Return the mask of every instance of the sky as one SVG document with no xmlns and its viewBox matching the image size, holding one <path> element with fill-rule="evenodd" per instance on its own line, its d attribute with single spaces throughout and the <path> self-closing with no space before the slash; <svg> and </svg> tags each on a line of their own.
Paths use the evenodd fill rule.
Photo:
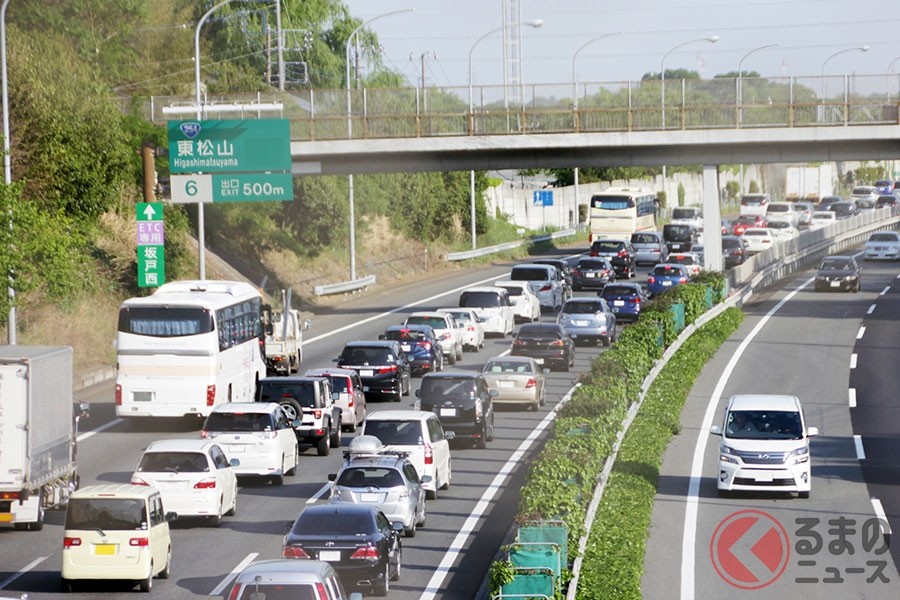
<svg viewBox="0 0 900 600">
<path fill-rule="evenodd" d="M 658 73 L 664 56 L 666 70 L 684 68 L 699 72 L 703 78 L 735 71 L 743 57 L 743 71 L 755 71 L 766 77 L 791 76 L 820 76 L 824 63 L 826 75 L 884 75 L 895 58 L 892 73 L 900 73 L 900 14 L 896 0 L 632 0 L 519 0 L 521 21 L 543 20 L 541 28 L 522 27 L 522 81 L 527 85 L 572 83 L 573 58 L 581 45 L 603 34 L 623 32 L 591 43 L 579 51 L 575 63 L 578 83 L 639 81 L 646 72 Z M 502 31 L 476 42 L 483 35 L 502 26 L 503 0 L 344 0 L 354 17 L 365 20 L 413 7 L 414 11 L 378 18 L 367 27 L 378 35 L 384 65 L 405 75 L 411 85 L 420 85 L 423 60 L 426 86 L 465 87 L 469 84 L 469 56 L 472 52 L 472 85 L 499 85 L 503 84 Z M 718 35 L 717 43 L 694 40 Z M 869 51 L 841 51 L 868 45 Z M 773 47 L 749 52 L 770 44 L 779 44 Z"/>
</svg>

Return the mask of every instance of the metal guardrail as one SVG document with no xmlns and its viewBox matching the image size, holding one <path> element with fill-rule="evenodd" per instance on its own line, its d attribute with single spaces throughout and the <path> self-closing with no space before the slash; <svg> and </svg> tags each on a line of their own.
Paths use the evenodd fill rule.
<svg viewBox="0 0 900 600">
<path fill-rule="evenodd" d="M 452 262 L 470 259 L 516 248 L 521 246 L 526 243 L 539 243 L 561 238 L 575 236 L 577 229 L 569 229 L 548 234 L 496 245 L 473 250 L 456 252 L 447 254 L 447 260 Z"/>
<path fill-rule="evenodd" d="M 314 291 L 315 295 L 320 296 L 349 292 L 364 288 L 368 286 L 376 283 L 376 275 L 370 275 L 366 277 L 339 283 L 318 285 L 314 287 Z"/>
</svg>

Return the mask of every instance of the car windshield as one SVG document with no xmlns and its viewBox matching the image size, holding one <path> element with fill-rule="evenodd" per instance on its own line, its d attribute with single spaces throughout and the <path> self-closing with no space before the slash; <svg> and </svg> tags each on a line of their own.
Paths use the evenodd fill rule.
<svg viewBox="0 0 900 600">
<path fill-rule="evenodd" d="M 461 322 L 468 322 L 472 320 L 471 314 L 469 312 L 455 311 L 447 311 L 447 313 L 452 315 L 456 321 Z"/>
<path fill-rule="evenodd" d="M 200 473 L 209 471 L 209 464 L 205 455 L 198 452 L 146 452 L 142 457 L 137 469 L 138 472 L 153 472 Z"/>
<path fill-rule="evenodd" d="M 510 279 L 514 281 L 543 281 L 549 279 L 548 268 L 540 267 L 517 267 L 512 269 L 510 276 Z"/>
<path fill-rule="evenodd" d="M 474 291 L 470 291 L 461 293 L 459 303 L 460 307 L 471 308 L 492 308 L 501 306 L 499 293 Z"/>
<path fill-rule="evenodd" d="M 558 339 L 560 336 L 558 330 L 551 328 L 528 328 L 522 327 L 517 336 L 518 339 Z"/>
<path fill-rule="evenodd" d="M 420 394 L 421 398 L 439 402 L 442 400 L 455 399 L 466 399 L 474 396 L 476 392 L 476 381 L 471 378 L 425 377 L 421 383 Z"/>
<path fill-rule="evenodd" d="M 602 242 L 595 242 L 592 247 L 593 250 L 598 252 L 605 253 L 616 253 L 625 246 L 620 242 Z"/>
<path fill-rule="evenodd" d="M 655 267 L 653 271 L 653 276 L 681 276 L 683 273 L 681 267 L 672 265 L 660 265 Z"/>
<path fill-rule="evenodd" d="M 758 237 L 764 237 L 768 235 L 768 232 L 764 230 L 748 229 L 744 234 L 745 238 L 760 236 Z"/>
<path fill-rule="evenodd" d="M 653 234 L 641 233 L 636 233 L 632 235 L 631 240 L 633 244 L 658 244 L 659 240 L 657 236 Z"/>
<path fill-rule="evenodd" d="M 355 347 L 351 346 L 344 349 L 339 362 L 346 365 L 359 366 L 392 364 L 396 363 L 396 358 L 389 348 L 377 347 Z"/>
<path fill-rule="evenodd" d="M 272 415 L 268 413 L 225 413 L 213 412 L 207 417 L 204 427 L 204 431 L 223 432 L 231 432 L 274 431 Z"/>
<path fill-rule="evenodd" d="M 848 270 L 852 269 L 852 264 L 849 260 L 845 259 L 835 259 L 825 259 L 822 264 L 820 268 L 828 270 Z"/>
<path fill-rule="evenodd" d="M 891 233 L 875 233 L 870 236 L 869 241 L 872 242 L 897 242 L 898 238 L 897 234 Z"/>
<path fill-rule="evenodd" d="M 789 212 L 792 208 L 788 205 L 780 205 L 770 204 L 767 210 L 769 212 Z"/>
<path fill-rule="evenodd" d="M 506 289 L 510 297 L 515 297 L 523 295 L 523 288 L 516 286 L 511 286 L 500 285 L 496 286 Z"/>
<path fill-rule="evenodd" d="M 670 241 L 680 241 L 689 240 L 693 233 L 693 229 L 690 225 L 666 224 L 664 227 L 664 237 Z"/>
<path fill-rule="evenodd" d="M 257 401 L 264 402 L 278 402 L 284 398 L 294 398 L 301 406 L 311 408 L 315 407 L 317 393 L 315 381 L 288 381 L 260 381 L 258 388 L 258 394 Z"/>
<path fill-rule="evenodd" d="M 148 521 L 145 509 L 145 502 L 140 499 L 110 498 L 79 498 L 69 500 L 66 516 L 65 529 L 72 530 L 100 529 L 105 530 L 135 530 L 146 529 Z"/>
<path fill-rule="evenodd" d="M 729 411 L 726 420 L 726 436 L 733 439 L 778 439 L 795 440 L 802 439 L 803 433 L 801 422 L 800 413 L 793 411 Z"/>
<path fill-rule="evenodd" d="M 370 533 L 376 528 L 371 513 L 347 513 L 336 510 L 332 512 L 317 511 L 313 512 L 306 511 L 299 516 L 292 529 L 292 533 L 296 535 L 354 535 Z"/>
<path fill-rule="evenodd" d="M 340 486 L 357 488 L 366 487 L 374 487 L 383 488 L 400 487 L 405 485 L 402 475 L 396 469 L 381 467 L 350 467 L 342 471 L 338 477 L 335 483 Z"/>
<path fill-rule="evenodd" d="M 422 436 L 422 427 L 419 420 L 368 420 L 365 425 L 365 434 L 374 436 L 380 440 L 384 445 L 420 445 L 423 443 Z"/>
<path fill-rule="evenodd" d="M 265 583 L 247 582 L 244 585 L 239 596 L 233 598 L 235 600 L 315 600 L 319 597 L 311 583 Z"/>
<path fill-rule="evenodd" d="M 444 318 L 432 316 L 411 316 L 406 319 L 406 324 L 411 325 L 426 325 L 430 326 L 434 329 L 447 329 L 447 324 Z"/>
<path fill-rule="evenodd" d="M 631 287 L 625 286 L 607 285 L 603 291 L 603 297 L 612 296 L 634 296 L 638 295 L 637 290 Z"/>
<path fill-rule="evenodd" d="M 773 221 L 768 224 L 768 228 L 773 229 L 786 229 L 791 227 L 791 224 L 785 221 Z"/>
<path fill-rule="evenodd" d="M 578 264 L 578 270 L 601 270 L 607 268 L 607 262 L 600 260 L 581 260 Z"/>
<path fill-rule="evenodd" d="M 672 219 L 691 219 L 697 216 L 694 209 L 684 208 L 674 208 L 672 212 Z"/>
<path fill-rule="evenodd" d="M 853 212 L 854 208 L 852 204 L 836 203 L 832 205 L 831 210 L 838 214 L 849 214 Z"/>
<path fill-rule="evenodd" d="M 491 360 L 485 365 L 484 370 L 485 373 L 520 373 L 529 374 L 534 372 L 529 362 L 522 362 L 498 360 Z"/>
<path fill-rule="evenodd" d="M 346 393 L 350 391 L 349 377 L 342 375 L 331 375 L 330 378 L 332 385 L 332 393 Z"/>
<path fill-rule="evenodd" d="M 387 330 L 384 335 L 385 339 L 401 341 L 417 341 L 427 339 L 427 334 L 423 331 L 408 329 L 402 329 L 398 330 Z"/>
<path fill-rule="evenodd" d="M 580 314 L 593 313 L 602 310 L 602 306 L 600 302 L 596 301 L 574 300 L 566 302 L 562 310 L 563 313 L 572 314 Z"/>
</svg>

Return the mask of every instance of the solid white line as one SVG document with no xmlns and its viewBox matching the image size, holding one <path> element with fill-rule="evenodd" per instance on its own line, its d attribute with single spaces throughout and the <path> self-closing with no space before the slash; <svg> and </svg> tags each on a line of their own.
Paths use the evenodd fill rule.
<svg viewBox="0 0 900 600">
<path fill-rule="evenodd" d="M 872 304 L 869 308 L 867 312 L 867 314 L 871 315 L 874 311 L 876 307 L 876 304 Z"/>
<path fill-rule="evenodd" d="M 862 339 L 864 335 L 866 330 L 866 326 L 860 326 L 856 338 L 857 340 Z"/>
<path fill-rule="evenodd" d="M 212 596 L 218 596 L 222 594 L 227 586 L 236 578 L 239 573 L 260 554 L 255 552 L 248 554 L 219 584 L 207 595 Z"/>
<path fill-rule="evenodd" d="M 861 435 L 853 435 L 853 439 L 857 457 L 858 460 L 865 460 L 866 457 L 862 442 Z"/>
<path fill-rule="evenodd" d="M 856 353 L 852 353 L 850 359 L 850 369 L 855 369 L 857 365 L 857 355 Z"/>
<path fill-rule="evenodd" d="M 681 580 L 680 599 L 685 600 L 693 600 L 695 595 L 695 563 L 697 526 L 699 506 L 699 490 L 704 459 L 709 438 L 708 431 L 717 413 L 719 400 L 730 377 L 747 347 L 776 312 L 802 290 L 813 282 L 815 278 L 810 278 L 775 305 L 757 324 L 739 345 L 727 364 L 714 389 L 707 406 L 694 450 L 688 491 L 686 499 L 681 561 Z"/>
<path fill-rule="evenodd" d="M 848 388 L 849 403 L 849 407 L 854 409 L 857 405 L 856 388 Z"/>
<path fill-rule="evenodd" d="M 2 589 L 17 579 L 21 576 L 30 571 L 35 567 L 44 561 L 48 558 L 48 556 L 43 556 L 45 557 L 40 557 L 34 560 L 16 573 L 12 575 L 5 580 L 0 583 L 0 589 Z"/>
<path fill-rule="evenodd" d="M 881 502 L 878 498 L 872 497 L 870 498 L 876 517 L 880 522 L 881 531 L 882 535 L 891 535 L 892 533 L 890 525 L 887 519 L 885 511 Z"/>
<path fill-rule="evenodd" d="M 81 442 L 88 439 L 101 432 L 114 426 L 124 422 L 124 419 L 116 418 L 111 421 L 106 423 L 80 435 L 76 439 L 76 441 Z"/>
<path fill-rule="evenodd" d="M 322 487 L 318 492 L 306 501 L 306 504 L 312 504 L 316 502 L 320 498 L 329 491 L 332 485 L 330 481 Z"/>
<path fill-rule="evenodd" d="M 888 286 L 884 288 L 880 294 L 882 296 L 886 294 L 891 288 L 891 286 Z"/>
<path fill-rule="evenodd" d="M 522 461 L 531 446 L 555 418 L 557 411 L 552 409 L 520 445 L 505 463 L 486 490 L 464 523 L 460 531 L 451 543 L 427 585 L 419 600 L 431 600 L 439 593 L 444 581 L 457 558 L 465 549 L 465 545 L 469 537 L 479 526 L 478 522 L 490 505 L 497 492 L 501 490 L 506 479 L 514 470 L 517 464 Z M 571 389 L 561 403 L 561 405 L 571 393 Z"/>
</svg>

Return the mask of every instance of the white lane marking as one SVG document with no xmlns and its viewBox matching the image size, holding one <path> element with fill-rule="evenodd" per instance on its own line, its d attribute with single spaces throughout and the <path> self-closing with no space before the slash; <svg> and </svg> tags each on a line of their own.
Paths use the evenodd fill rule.
<svg viewBox="0 0 900 600">
<path fill-rule="evenodd" d="M 888 286 L 884 288 L 880 294 L 881 297 L 891 290 L 891 286 Z"/>
<path fill-rule="evenodd" d="M 802 290 L 813 282 L 815 278 L 810 278 L 780 301 L 767 313 L 760 320 L 738 347 L 727 364 L 714 389 L 707 406 L 694 450 L 688 491 L 686 499 L 681 561 L 681 580 L 680 599 L 685 600 L 693 600 L 695 595 L 695 563 L 697 526 L 699 506 L 699 492 L 704 458 L 709 437 L 708 432 L 716 415 L 719 400 L 730 377 L 744 352 L 752 341 L 776 312 Z"/>
<path fill-rule="evenodd" d="M 862 440 L 860 435 L 853 435 L 853 439 L 857 457 L 858 460 L 865 460 L 866 458 L 865 452 L 863 446 Z"/>
<path fill-rule="evenodd" d="M 854 409 L 857 405 L 857 401 L 856 392 L 855 388 L 848 388 L 849 403 L 849 407 Z"/>
<path fill-rule="evenodd" d="M 503 275 L 494 276 L 440 293 L 373 316 L 367 318 L 309 339 L 304 341 L 301 346 L 304 346 L 331 337 L 337 334 L 395 313 L 402 312 L 406 310 L 454 293 L 460 292 L 467 288 L 487 283 L 501 279 L 507 278 L 509 274 L 501 274 Z M 563 260 L 583 255 L 579 253 L 563 257 Z"/>
<path fill-rule="evenodd" d="M 306 504 L 313 504 L 326 493 L 331 489 L 332 484 L 329 482 L 322 487 L 318 492 L 306 501 Z"/>
<path fill-rule="evenodd" d="M 545 417 L 526 438 L 509 458 L 489 485 L 464 523 L 460 531 L 451 543 L 427 585 L 419 600 L 431 600 L 438 594 L 454 563 L 458 557 L 465 549 L 465 545 L 469 537 L 479 526 L 478 522 L 488 508 L 497 492 L 501 490 L 506 479 L 514 470 L 519 463 L 525 458 L 526 452 L 555 418 L 558 408 L 566 403 L 575 388 L 571 388 L 563 398 L 555 410 L 551 410 Z"/>
<path fill-rule="evenodd" d="M 867 311 L 867 314 L 871 315 L 874 311 L 876 307 L 876 304 L 872 304 Z"/>
<path fill-rule="evenodd" d="M 876 516 L 879 520 L 882 535 L 888 536 L 892 534 L 891 528 L 886 516 L 886 514 L 881 502 L 878 498 L 872 497 L 870 499 Z"/>
<path fill-rule="evenodd" d="M 855 369 L 857 365 L 857 355 L 856 353 L 852 353 L 850 359 L 850 369 Z"/>
<path fill-rule="evenodd" d="M 86 440 L 103 431 L 121 423 L 124 423 L 124 419 L 116 418 L 111 421 L 99 426 L 96 428 L 82 434 L 77 437 L 75 441 L 80 442 Z"/>
<path fill-rule="evenodd" d="M 0 583 L 0 589 L 2 589 L 26 573 L 30 571 L 48 558 L 50 556 L 44 556 L 36 559 Z"/>
<path fill-rule="evenodd" d="M 239 573 L 257 557 L 260 554 L 255 552 L 248 554 L 219 584 L 207 595 L 212 596 L 218 596 L 222 594 L 227 586 L 236 578 Z"/>
<path fill-rule="evenodd" d="M 864 335 L 866 330 L 866 326 L 860 326 L 860 327 L 856 336 L 856 340 L 862 339 Z"/>
</svg>

